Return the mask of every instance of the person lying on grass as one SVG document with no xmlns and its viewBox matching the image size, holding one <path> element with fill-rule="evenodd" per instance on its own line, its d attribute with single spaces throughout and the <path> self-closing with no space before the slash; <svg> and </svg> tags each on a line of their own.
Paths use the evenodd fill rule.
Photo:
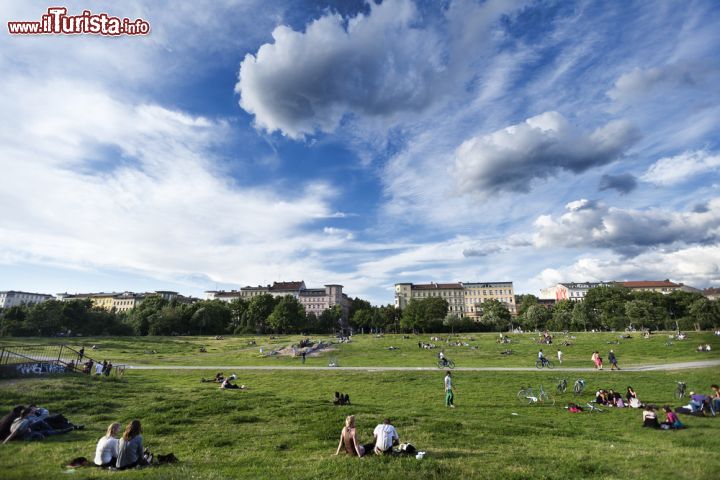
<svg viewBox="0 0 720 480">
<path fill-rule="evenodd" d="M 232 375 L 223 380 L 223 381 L 219 388 L 222 389 L 245 389 L 245 385 L 238 386 L 238 385 L 232 383 L 232 381 L 236 379 L 238 377 L 234 374 L 232 374 Z"/>
<path fill-rule="evenodd" d="M 343 448 L 347 454 L 360 456 L 361 458 L 365 453 L 365 447 L 359 443 L 357 437 L 355 425 L 355 415 L 351 415 L 346 418 L 344 427 L 341 432 L 340 440 L 335 455 L 338 455 Z"/>
<path fill-rule="evenodd" d="M 15 419 L 21 416 L 24 409 L 23 405 L 18 405 L 9 413 L 0 419 L 0 441 L 5 440 L 10 434 L 10 430 L 11 426 Z"/>
</svg>

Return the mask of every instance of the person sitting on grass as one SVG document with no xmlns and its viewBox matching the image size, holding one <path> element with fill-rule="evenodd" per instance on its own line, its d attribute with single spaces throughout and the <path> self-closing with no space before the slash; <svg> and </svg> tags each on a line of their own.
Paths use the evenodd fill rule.
<svg viewBox="0 0 720 480">
<path fill-rule="evenodd" d="M 0 441 L 5 440 L 10 434 L 10 429 L 14 420 L 21 416 L 24 409 L 23 405 L 18 405 L 9 413 L 0 420 Z"/>
<path fill-rule="evenodd" d="M 642 419 L 643 417 L 643 427 L 656 428 L 660 428 L 657 418 L 656 408 L 652 405 L 648 405 L 644 408 Z"/>
<path fill-rule="evenodd" d="M 2 443 L 6 443 L 12 440 L 26 440 L 30 441 L 35 440 L 41 440 L 45 438 L 45 436 L 38 432 L 33 432 L 30 427 L 31 422 L 28 417 L 33 414 L 33 409 L 29 407 L 25 407 L 20 416 L 15 419 L 11 425 L 10 429 L 10 433 Z"/>
<path fill-rule="evenodd" d="M 121 427 L 120 423 L 112 423 L 108 428 L 106 434 L 100 438 L 97 444 L 94 461 L 95 465 L 104 468 L 116 465 L 118 454 L 118 436 Z"/>
<path fill-rule="evenodd" d="M 717 414 L 720 410 L 720 387 L 716 384 L 710 385 L 713 392 L 712 396 L 711 394 L 713 412 L 714 411 Z"/>
<path fill-rule="evenodd" d="M 122 470 L 144 465 L 148 464 L 143 455 L 143 438 L 141 434 L 141 424 L 139 420 L 135 419 L 128 424 L 121 439 L 119 440 L 116 466 L 118 470 Z"/>
<path fill-rule="evenodd" d="M 365 447 L 358 442 L 355 425 L 355 415 L 351 415 L 346 418 L 344 427 L 341 432 L 341 435 L 337 450 L 335 455 L 338 455 L 343 447 L 346 453 L 352 455 L 356 455 L 361 458 L 365 453 Z"/>
<path fill-rule="evenodd" d="M 630 403 L 631 399 L 633 398 L 637 399 L 637 394 L 631 386 L 628 386 L 627 388 L 626 395 L 626 399 L 627 403 Z"/>
<path fill-rule="evenodd" d="M 666 429 L 678 429 L 685 428 L 684 424 L 681 423 L 676 413 L 675 414 L 669 406 L 665 406 L 663 409 L 665 413 L 666 417 L 666 421 L 661 424 L 661 428 Z"/>
<path fill-rule="evenodd" d="M 391 424 L 390 419 L 385 418 L 382 424 L 378 424 L 374 430 L 373 434 L 374 436 L 374 452 L 376 455 L 380 455 L 392 453 L 392 447 L 395 445 L 399 445 L 399 437 L 395 428 Z"/>
</svg>

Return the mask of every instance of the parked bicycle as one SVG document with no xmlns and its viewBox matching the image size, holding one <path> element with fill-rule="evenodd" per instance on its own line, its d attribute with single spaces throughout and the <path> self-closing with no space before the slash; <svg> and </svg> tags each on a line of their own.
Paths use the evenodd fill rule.
<svg viewBox="0 0 720 480">
<path fill-rule="evenodd" d="M 443 368 L 455 369 L 455 362 L 449 359 L 439 359 L 437 362 L 437 367 L 442 369 Z"/>
<path fill-rule="evenodd" d="M 679 400 L 680 399 L 681 399 L 685 396 L 686 388 L 686 384 L 687 383 L 678 381 L 676 389 L 674 393 L 674 397 Z"/>
<path fill-rule="evenodd" d="M 544 391 L 542 384 L 536 393 L 531 386 L 523 387 L 522 386 L 516 395 L 517 400 L 522 403 L 533 404 L 547 404 L 555 405 L 555 398 Z"/>
<path fill-rule="evenodd" d="M 535 363 L 536 368 L 540 369 L 546 367 L 550 369 L 554 369 L 554 363 L 551 361 L 547 359 L 538 359 Z"/>
<path fill-rule="evenodd" d="M 558 393 L 561 394 L 565 393 L 567 389 L 568 386 L 567 379 L 563 377 L 556 387 Z"/>
<path fill-rule="evenodd" d="M 583 391 L 585 387 L 585 383 L 584 379 L 577 379 L 574 384 L 573 387 L 573 391 L 575 395 L 580 395 Z"/>
</svg>

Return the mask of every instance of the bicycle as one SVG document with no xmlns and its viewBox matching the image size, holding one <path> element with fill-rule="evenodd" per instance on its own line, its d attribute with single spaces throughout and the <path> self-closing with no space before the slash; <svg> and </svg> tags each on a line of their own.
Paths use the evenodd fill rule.
<svg viewBox="0 0 720 480">
<path fill-rule="evenodd" d="M 527 402 L 528 405 L 542 403 L 540 404 L 550 403 L 551 405 L 555 405 L 555 398 L 547 394 L 544 390 L 542 385 L 540 385 L 537 394 L 535 394 L 534 390 L 531 386 L 523 387 L 522 385 L 516 396 L 517 400 L 522 403 Z"/>
<path fill-rule="evenodd" d="M 546 359 L 542 360 L 543 359 L 538 359 L 535 363 L 536 368 L 540 369 L 546 367 L 550 369 L 554 369 L 554 365 L 552 361 Z"/>
<path fill-rule="evenodd" d="M 604 413 L 606 411 L 590 403 L 587 403 L 588 408 L 589 406 L 589 411 L 592 412 Z"/>
<path fill-rule="evenodd" d="M 562 394 L 566 392 L 568 384 L 567 383 L 567 379 L 563 378 L 558 384 L 556 387 L 558 394 Z"/>
<path fill-rule="evenodd" d="M 685 396 L 686 386 L 687 386 L 685 382 L 679 382 L 678 380 L 676 389 L 674 393 L 674 397 L 679 400 L 683 398 Z"/>
<path fill-rule="evenodd" d="M 582 379 L 577 379 L 574 384 L 573 387 L 573 391 L 575 395 L 580 395 L 583 391 L 585 387 L 585 381 Z"/>
<path fill-rule="evenodd" d="M 454 369 L 455 367 L 455 362 L 451 360 L 447 359 L 442 360 L 442 359 L 437 361 L 437 367 L 441 369 L 445 368 Z"/>
</svg>

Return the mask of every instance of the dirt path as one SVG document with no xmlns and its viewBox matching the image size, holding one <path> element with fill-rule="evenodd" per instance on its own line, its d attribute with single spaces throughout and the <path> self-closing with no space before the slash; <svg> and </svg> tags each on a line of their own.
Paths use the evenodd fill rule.
<svg viewBox="0 0 720 480">
<path fill-rule="evenodd" d="M 278 366 L 220 366 L 162 365 L 127 365 L 126 369 L 133 370 L 216 370 L 220 371 L 229 370 L 247 371 L 258 370 L 288 370 L 307 371 L 330 370 L 355 371 L 439 371 L 437 367 L 380 367 L 364 366 L 350 367 Z M 658 371 L 666 371 L 720 366 L 720 359 L 714 360 L 697 361 L 650 365 L 638 365 L 625 367 L 619 372 Z M 533 367 L 463 367 L 454 369 L 457 371 L 524 371 L 591 372 L 596 370 L 592 368 L 560 368 L 539 370 Z"/>
</svg>

